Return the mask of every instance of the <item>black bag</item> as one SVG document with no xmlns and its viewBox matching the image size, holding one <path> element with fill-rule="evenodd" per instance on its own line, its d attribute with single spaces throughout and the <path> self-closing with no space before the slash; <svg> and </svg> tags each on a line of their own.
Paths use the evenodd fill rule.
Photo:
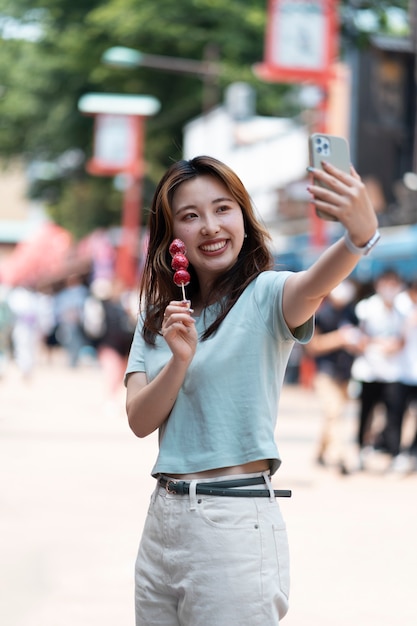
<svg viewBox="0 0 417 626">
<path fill-rule="evenodd" d="M 130 350 L 131 345 L 135 328 L 134 321 L 120 302 L 109 300 L 105 300 L 103 304 L 105 315 L 105 330 L 100 342 L 101 345 L 106 345 L 114 349 L 123 356 L 127 356 Z"/>
</svg>

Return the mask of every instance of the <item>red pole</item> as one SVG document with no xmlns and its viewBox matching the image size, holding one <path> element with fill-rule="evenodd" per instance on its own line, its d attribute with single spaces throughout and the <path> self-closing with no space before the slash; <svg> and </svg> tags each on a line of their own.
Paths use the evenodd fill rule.
<svg viewBox="0 0 417 626">
<path fill-rule="evenodd" d="M 134 143 L 134 151 L 135 157 L 131 167 L 126 172 L 126 187 L 124 193 L 121 226 L 121 239 L 116 260 L 116 275 L 127 288 L 133 288 L 137 283 L 138 278 L 137 274 L 140 234 L 142 206 L 143 149 L 144 141 L 144 117 L 135 115 L 132 119 L 132 139 Z"/>
<path fill-rule="evenodd" d="M 128 181 L 124 194 L 122 212 L 121 235 L 121 239 L 117 254 L 116 263 L 116 275 L 126 287 L 130 288 L 134 286 L 137 281 L 137 259 L 140 230 L 141 196 L 141 181 L 131 175 L 127 175 Z"/>
<path fill-rule="evenodd" d="M 323 219 L 317 216 L 314 205 L 310 203 L 309 207 L 310 221 L 310 238 L 311 244 L 315 247 L 323 247 L 327 242 L 325 223 Z M 322 89 L 323 96 L 317 108 L 317 118 L 315 122 L 313 132 L 317 132 L 326 133 L 327 129 L 327 124 L 329 96 L 329 89 L 328 84 L 323 84 Z"/>
</svg>

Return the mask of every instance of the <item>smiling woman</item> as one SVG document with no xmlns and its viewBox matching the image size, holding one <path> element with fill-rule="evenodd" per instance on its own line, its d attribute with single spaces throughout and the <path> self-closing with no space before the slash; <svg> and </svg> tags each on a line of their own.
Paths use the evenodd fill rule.
<svg viewBox="0 0 417 626">
<path fill-rule="evenodd" d="M 276 497 L 291 495 L 288 490 L 274 490 L 270 479 L 282 463 L 274 437 L 280 394 L 288 359 L 295 343 L 307 343 L 313 334 L 313 315 L 326 295 L 351 272 L 376 230 L 376 216 L 359 177 L 329 166 L 315 176 L 327 185 L 310 187 L 315 202 L 325 209 L 331 203 L 340 207 L 341 218 L 356 249 L 355 254 L 342 237 L 305 272 L 273 272 L 268 233 L 256 219 L 250 198 L 242 182 L 229 167 L 208 155 L 172 164 L 157 187 L 150 212 L 150 237 L 141 290 L 142 306 L 126 370 L 127 412 L 130 426 L 136 435 L 143 438 L 159 428 L 159 453 L 151 473 L 157 480 L 136 563 L 136 626 L 155 624 L 167 626 L 210 626 L 226 624 L 277 626 L 288 609 L 289 577 L 288 548 L 284 523 Z M 177 289 L 172 280 L 170 248 L 174 237 L 184 242 L 191 280 L 187 290 L 191 301 L 179 301 Z"/>
<path fill-rule="evenodd" d="M 144 332 L 152 344 L 159 331 L 164 311 L 169 302 L 176 299 L 177 293 L 172 284 L 170 266 L 169 245 L 178 228 L 178 236 L 186 243 L 190 264 L 188 270 L 191 276 L 191 282 L 187 292 L 194 308 L 207 306 L 213 300 L 218 302 L 219 314 L 205 333 L 206 338 L 212 333 L 236 301 L 245 288 L 259 272 L 273 267 L 273 260 L 268 246 L 270 238 L 264 227 L 257 221 L 249 195 L 236 174 L 222 163 L 210 157 L 198 157 L 190 161 L 180 161 L 165 174 L 156 191 L 151 211 L 149 246 L 142 283 L 142 296 L 149 303 Z M 232 235 L 235 246 L 233 253 L 235 256 L 238 237 L 241 242 L 235 264 L 226 273 L 216 272 L 217 255 L 216 248 L 227 246 L 227 241 Z M 227 224 L 230 219 L 237 220 L 240 234 L 218 231 L 214 242 L 209 239 L 207 228 L 219 229 L 215 222 Z M 203 266 L 211 274 L 213 294 L 209 293 L 210 289 L 198 280 L 197 270 Z M 197 245 L 190 235 L 201 228 Z M 198 249 L 198 245 L 213 246 L 213 251 Z M 208 264 L 213 255 L 214 259 L 213 265 Z M 194 268 L 194 259 L 198 267 Z"/>
<path fill-rule="evenodd" d="M 235 265 L 244 242 L 244 223 L 242 210 L 223 183 L 213 176 L 206 175 L 189 180 L 181 185 L 174 195 L 172 204 L 173 216 L 173 231 L 175 236 L 183 240 L 187 248 L 189 260 L 192 265 L 197 276 L 200 287 L 200 292 L 197 300 L 192 303 L 200 308 L 210 303 L 210 295 L 213 284 L 217 278 L 229 270 Z"/>
</svg>

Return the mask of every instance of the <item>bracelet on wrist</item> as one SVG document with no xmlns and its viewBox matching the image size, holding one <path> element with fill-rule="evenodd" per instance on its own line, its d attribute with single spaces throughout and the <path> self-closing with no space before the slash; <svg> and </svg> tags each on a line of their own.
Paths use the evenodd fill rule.
<svg viewBox="0 0 417 626">
<path fill-rule="evenodd" d="M 371 238 L 365 245 L 360 247 L 355 245 L 352 241 L 349 235 L 348 231 L 345 232 L 343 240 L 346 247 L 352 254 L 360 255 L 364 256 L 368 254 L 377 243 L 381 236 L 379 230 L 377 229 L 374 234 Z"/>
</svg>

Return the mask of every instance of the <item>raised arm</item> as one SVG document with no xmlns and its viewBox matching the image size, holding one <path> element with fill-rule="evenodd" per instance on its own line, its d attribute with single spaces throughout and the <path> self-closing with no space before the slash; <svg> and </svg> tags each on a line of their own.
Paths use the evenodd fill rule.
<svg viewBox="0 0 417 626">
<path fill-rule="evenodd" d="M 283 302 L 283 311 L 288 326 L 293 329 L 301 325 L 313 315 L 325 296 L 338 284 L 350 274 L 363 254 L 362 250 L 356 251 L 355 248 L 363 248 L 366 252 L 366 246 L 373 238 L 377 231 L 378 221 L 364 184 L 352 166 L 350 175 L 345 173 L 329 164 L 323 163 L 324 171 L 314 169 L 314 178 L 326 184 L 327 188 L 314 184 L 308 188 L 312 196 L 312 201 L 316 207 L 337 218 L 346 228 L 346 238 L 342 238 L 327 249 L 309 269 L 291 275 L 285 283 Z"/>
</svg>

